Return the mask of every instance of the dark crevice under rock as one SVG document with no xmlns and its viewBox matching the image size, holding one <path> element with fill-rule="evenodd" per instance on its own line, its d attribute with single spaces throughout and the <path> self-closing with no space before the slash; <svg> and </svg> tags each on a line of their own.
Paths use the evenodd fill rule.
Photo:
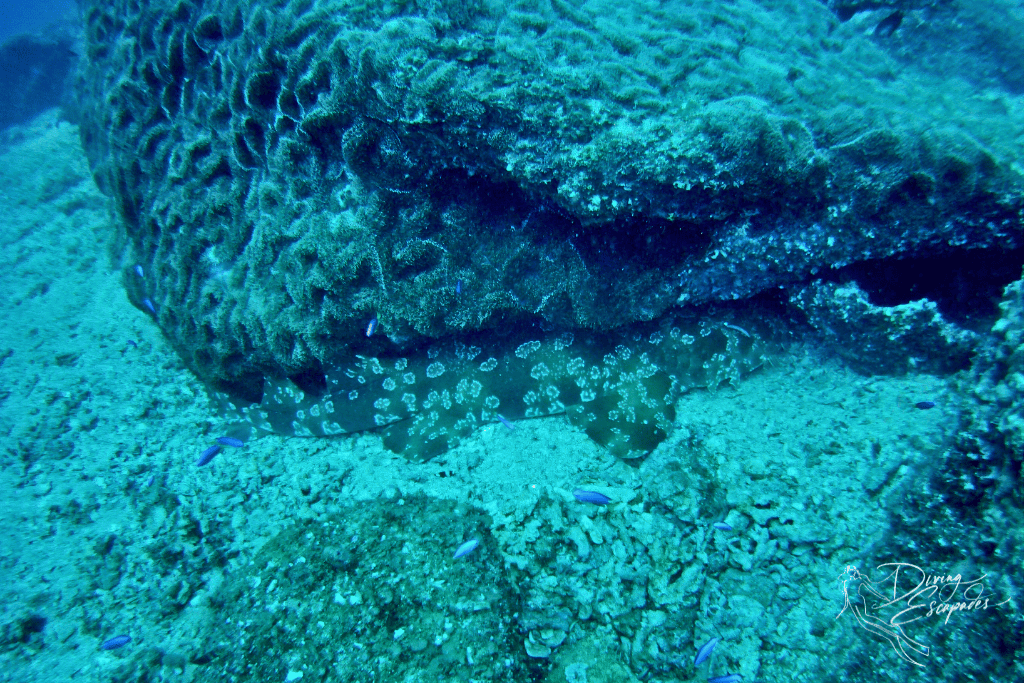
<svg viewBox="0 0 1024 683">
<path fill-rule="evenodd" d="M 1005 286 L 1019 278 L 1024 261 L 1024 249 L 1004 250 L 988 249 L 914 258 L 874 259 L 857 263 L 831 273 L 824 279 L 840 282 L 852 279 L 866 294 L 871 304 L 884 307 L 890 307 L 925 299 L 935 302 L 940 313 L 949 321 L 976 332 L 986 331 L 999 316 L 998 303 L 1002 297 Z"/>
</svg>

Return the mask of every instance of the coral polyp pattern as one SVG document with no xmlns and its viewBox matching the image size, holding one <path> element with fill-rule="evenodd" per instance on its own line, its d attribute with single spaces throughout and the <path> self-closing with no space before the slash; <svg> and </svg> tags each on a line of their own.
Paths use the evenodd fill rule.
<svg viewBox="0 0 1024 683">
<path fill-rule="evenodd" d="M 235 428 L 304 436 L 326 436 L 380 428 L 385 447 L 412 460 L 425 460 L 447 451 L 481 424 L 562 414 L 615 455 L 626 459 L 646 455 L 667 437 L 675 420 L 674 402 L 683 391 L 732 383 L 766 363 L 779 345 L 765 340 L 780 337 L 780 331 L 765 323 L 736 325 L 725 316 L 702 318 L 668 317 L 655 324 L 640 324 L 611 333 L 570 332 L 539 334 L 514 341 L 485 337 L 432 344 L 422 352 L 395 357 L 361 357 L 328 370 L 323 391 L 301 389 L 289 380 L 268 380 L 261 403 L 241 406 L 222 393 L 218 399 Z"/>
</svg>

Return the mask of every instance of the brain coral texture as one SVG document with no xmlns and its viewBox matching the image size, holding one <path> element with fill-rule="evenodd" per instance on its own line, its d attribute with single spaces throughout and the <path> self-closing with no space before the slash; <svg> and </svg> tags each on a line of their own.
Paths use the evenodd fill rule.
<svg viewBox="0 0 1024 683">
<path fill-rule="evenodd" d="M 1005 247 L 1019 243 L 1020 184 L 1006 160 L 1020 122 L 996 104 L 899 72 L 875 45 L 811 0 L 716 3 L 412 0 L 405 2 L 222 0 L 83 0 L 88 50 L 80 78 L 83 140 L 100 186 L 113 197 L 119 221 L 126 287 L 137 306 L 150 311 L 191 368 L 215 386 L 257 401 L 265 378 L 317 376 L 354 353 L 377 354 L 457 332 L 492 330 L 527 317 L 557 328 L 605 328 L 656 318 L 676 303 L 740 298 L 844 264 L 930 249 Z M 379 321 L 376 336 L 364 334 L 371 318 Z"/>
</svg>

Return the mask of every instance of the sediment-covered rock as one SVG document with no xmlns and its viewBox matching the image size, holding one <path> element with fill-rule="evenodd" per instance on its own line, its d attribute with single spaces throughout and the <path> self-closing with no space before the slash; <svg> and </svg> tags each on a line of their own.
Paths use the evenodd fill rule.
<svg viewBox="0 0 1024 683">
<path fill-rule="evenodd" d="M 866 373 L 900 374 L 910 371 L 947 373 L 966 368 L 979 341 L 979 335 L 954 324 L 944 318 L 935 302 L 923 299 L 895 306 L 883 306 L 872 304 L 864 291 L 853 281 L 841 284 L 818 281 L 810 284 L 793 293 L 790 301 L 805 313 L 809 322 L 829 346 L 854 368 Z"/>
</svg>

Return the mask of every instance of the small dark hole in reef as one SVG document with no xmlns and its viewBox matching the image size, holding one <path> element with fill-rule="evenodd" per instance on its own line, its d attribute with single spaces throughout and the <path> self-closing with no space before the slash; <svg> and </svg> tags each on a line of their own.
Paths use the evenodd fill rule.
<svg viewBox="0 0 1024 683">
<path fill-rule="evenodd" d="M 944 172 L 941 177 L 943 184 L 950 186 L 958 186 L 965 180 L 965 174 L 962 169 L 951 169 Z"/>
<path fill-rule="evenodd" d="M 1024 260 L 1024 248 L 1006 251 L 989 249 L 965 251 L 950 255 L 902 259 L 885 259 L 864 261 L 836 271 L 830 279 L 841 281 L 853 279 L 875 305 L 890 307 L 926 298 L 936 303 L 942 315 L 951 321 L 970 329 L 981 330 L 991 325 L 998 316 L 998 304 L 1005 286 L 1019 278 Z"/>
<path fill-rule="evenodd" d="M 912 176 L 901 183 L 889 193 L 889 200 L 888 204 L 893 204 L 903 206 L 911 204 L 918 204 L 926 200 L 932 189 L 929 182 L 925 179 L 917 176 Z"/>
<path fill-rule="evenodd" d="M 95 545 L 96 553 L 102 556 L 108 556 L 113 549 L 116 543 L 116 538 L 112 533 Z"/>
<path fill-rule="evenodd" d="M 197 23 L 195 30 L 195 34 L 200 40 L 214 42 L 223 40 L 224 34 L 219 19 L 215 16 L 210 15 L 204 18 Z"/>
<path fill-rule="evenodd" d="M 992 557 L 998 547 L 996 543 L 990 540 L 983 540 L 978 542 L 978 546 L 984 555 L 988 557 Z"/>
<path fill-rule="evenodd" d="M 33 634 L 42 632 L 48 620 L 41 615 L 33 614 L 22 620 L 20 625 L 22 632 L 21 642 L 27 642 Z"/>
<path fill-rule="evenodd" d="M 277 99 L 280 89 L 280 76 L 272 71 L 265 71 L 254 74 L 248 82 L 246 92 L 250 105 L 264 109 L 269 110 L 276 106 Z"/>
</svg>

